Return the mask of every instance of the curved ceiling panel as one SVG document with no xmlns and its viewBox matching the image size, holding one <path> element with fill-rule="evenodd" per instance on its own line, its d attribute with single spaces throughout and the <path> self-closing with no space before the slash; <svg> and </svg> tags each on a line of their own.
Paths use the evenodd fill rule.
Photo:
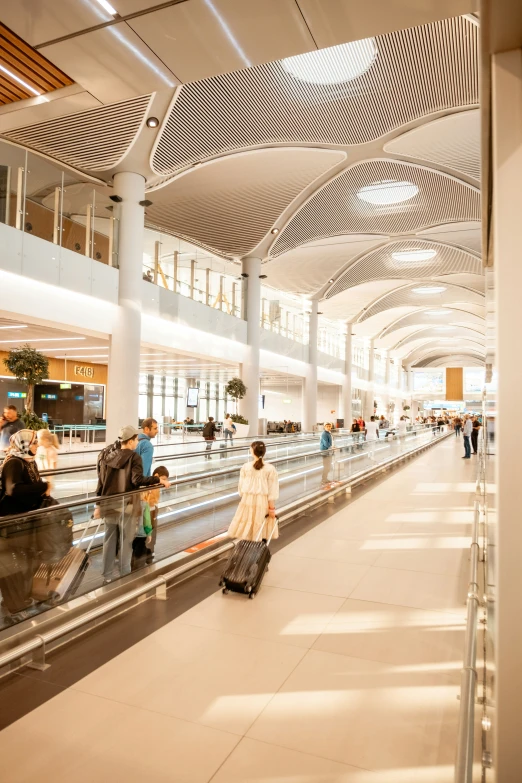
<svg viewBox="0 0 522 783">
<path fill-rule="evenodd" d="M 429 340 L 415 347 L 401 358 L 405 364 L 412 365 L 431 354 L 438 353 L 440 356 L 446 354 L 450 356 L 469 352 L 482 358 L 485 358 L 485 349 L 483 345 L 477 341 L 466 339 L 461 339 L 450 342 L 444 343 L 439 343 L 435 340 Z"/>
<path fill-rule="evenodd" d="M 420 360 L 414 365 L 415 368 L 453 366 L 484 366 L 484 357 L 471 351 L 469 353 L 447 354 L 436 353 Z"/>
<path fill-rule="evenodd" d="M 199 166 L 162 187 L 148 192 L 153 203 L 147 210 L 147 222 L 227 256 L 242 256 L 254 248 L 270 230 L 283 210 L 313 181 L 345 158 L 345 152 L 303 148 L 272 148 L 233 155 Z"/>
<path fill-rule="evenodd" d="M 417 330 L 411 334 L 404 337 L 391 347 L 391 350 L 397 350 L 403 348 L 412 342 L 419 340 L 429 339 L 433 339 L 437 340 L 449 338 L 459 337 L 472 339 L 485 344 L 485 337 L 484 332 L 467 326 L 458 326 L 445 325 L 441 326 L 435 326 Z"/>
<path fill-rule="evenodd" d="M 331 180 L 311 197 L 292 218 L 279 235 L 269 253 L 273 257 L 318 238 L 350 233 L 401 234 L 413 232 L 427 226 L 454 221 L 478 221 L 480 217 L 480 196 L 478 190 L 445 174 L 416 165 L 387 159 L 374 159 L 356 164 Z"/>
<path fill-rule="evenodd" d="M 408 240 L 392 242 L 368 253 L 353 263 L 328 290 L 326 297 L 330 298 L 346 289 L 370 280 L 386 278 L 411 279 L 459 273 L 470 273 L 479 275 L 483 273 L 481 261 L 478 257 L 468 252 L 450 246 L 424 240 Z"/>
<path fill-rule="evenodd" d="M 384 149 L 387 152 L 446 167 L 480 181 L 480 110 L 473 110 L 454 114 L 432 121 L 401 135 L 385 144 Z"/>
<path fill-rule="evenodd" d="M 481 254 L 481 226 L 480 222 L 473 222 L 453 223 L 453 222 L 446 225 L 440 225 L 418 232 L 419 236 L 432 239 L 440 242 L 444 242 L 466 248 L 478 254 Z"/>
<path fill-rule="evenodd" d="M 80 169 L 101 171 L 112 168 L 122 160 L 135 140 L 141 128 L 151 101 L 151 95 L 145 95 L 123 102 L 99 107 L 75 114 L 20 128 L 5 132 L 4 136 L 20 144 Z"/>
<path fill-rule="evenodd" d="M 268 276 L 268 283 L 280 289 L 297 293 L 308 294 L 314 293 L 325 287 L 325 282 L 333 277 L 353 258 L 386 241 L 389 237 L 381 236 L 357 234 L 321 240 L 295 249 L 273 260 L 269 260 L 263 267 Z"/>
<path fill-rule="evenodd" d="M 400 318 L 383 330 L 379 338 L 383 338 L 395 332 L 409 327 L 413 328 L 419 326 L 423 326 L 448 325 L 456 323 L 465 323 L 476 326 L 481 329 L 485 328 L 485 319 L 466 310 L 455 308 L 451 306 L 446 308 L 430 308 L 410 313 Z"/>
<path fill-rule="evenodd" d="M 198 161 L 243 148 L 262 145 L 299 143 L 353 145 L 371 141 L 418 118 L 447 109 L 478 104 L 478 28 L 463 16 L 379 36 L 365 46 L 374 47 L 375 56 L 365 69 L 360 67 L 362 42 L 348 43 L 302 55 L 308 64 L 316 64 L 314 71 L 328 74 L 323 83 L 296 77 L 283 60 L 206 79 L 183 86 L 176 97 L 153 152 L 151 166 L 158 175 L 170 175 Z"/>
<path fill-rule="evenodd" d="M 436 308 L 452 303 L 460 303 L 485 304 L 484 294 L 447 283 L 435 284 L 428 280 L 422 284 L 416 283 L 396 289 L 386 294 L 364 310 L 358 320 L 363 321 L 382 311 L 403 306 L 414 306 L 421 307 L 428 306 Z M 428 288 L 443 288 L 445 290 L 429 292 Z M 425 289 L 421 292 L 417 289 Z"/>
</svg>

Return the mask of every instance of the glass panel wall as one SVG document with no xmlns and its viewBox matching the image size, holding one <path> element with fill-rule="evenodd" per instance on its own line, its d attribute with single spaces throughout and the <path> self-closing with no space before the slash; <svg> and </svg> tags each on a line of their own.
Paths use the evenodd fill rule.
<svg viewBox="0 0 522 783">
<path fill-rule="evenodd" d="M 319 316 L 318 341 L 318 349 L 327 354 L 341 359 L 345 359 L 346 332 L 342 322 L 326 318 Z"/>
<path fill-rule="evenodd" d="M 267 286 L 261 286 L 261 328 L 276 333 L 302 344 L 308 344 L 309 336 L 309 319 L 310 303 L 303 297 L 275 290 Z"/>
</svg>

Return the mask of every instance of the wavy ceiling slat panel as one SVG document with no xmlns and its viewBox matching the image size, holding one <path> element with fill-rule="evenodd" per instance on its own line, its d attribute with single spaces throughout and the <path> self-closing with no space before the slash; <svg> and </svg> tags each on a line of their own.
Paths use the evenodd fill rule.
<svg viewBox="0 0 522 783">
<path fill-rule="evenodd" d="M 4 132 L 5 137 L 77 168 L 96 171 L 102 171 L 113 167 L 123 158 L 134 141 L 144 120 L 151 98 L 150 94 L 133 99 L 88 110 L 83 112 Z"/>
<path fill-rule="evenodd" d="M 282 60 L 184 85 L 177 96 L 153 154 L 152 167 L 157 174 L 167 176 L 201 160 L 246 147 L 273 144 L 311 143 L 316 144 L 355 145 L 374 140 L 419 118 L 444 110 L 478 104 L 478 28 L 463 16 L 380 36 L 375 39 L 376 57 L 368 69 L 357 78 L 334 84 L 313 84 L 296 78 L 285 70 Z M 357 42 L 326 49 L 311 53 L 320 70 L 334 72 L 357 70 L 358 56 Z"/>
<path fill-rule="evenodd" d="M 390 243 L 367 254 L 351 265 L 330 288 L 325 297 L 330 298 L 344 290 L 371 280 L 384 279 L 412 279 L 461 273 L 483 274 L 482 263 L 478 257 L 457 248 L 422 240 L 409 240 Z M 433 255 L 425 260 L 417 260 L 416 254 Z"/>
<path fill-rule="evenodd" d="M 476 329 L 470 326 L 439 327 L 435 326 L 430 328 L 420 329 L 397 342 L 392 348 L 392 350 L 398 349 L 418 340 L 431 338 L 435 339 L 459 337 L 472 339 L 485 345 L 485 337 L 484 332 Z"/>
<path fill-rule="evenodd" d="M 445 310 L 430 309 L 414 312 L 403 317 L 384 329 L 380 336 L 382 338 L 404 328 L 426 325 L 449 325 L 455 323 L 461 323 L 477 327 L 482 330 L 486 327 L 484 318 L 469 312 L 455 308 L 450 307 Z"/>
<path fill-rule="evenodd" d="M 387 294 L 366 309 L 358 319 L 361 323 L 376 314 L 392 308 L 407 306 L 423 307 L 427 306 L 442 307 L 447 304 L 459 302 L 484 305 L 485 299 L 483 294 L 450 284 L 439 284 L 426 281 L 422 286 L 418 283 L 396 289 Z M 443 291 L 431 293 L 418 293 L 414 289 L 418 287 L 430 287 L 428 286 L 445 288 Z"/>
<path fill-rule="evenodd" d="M 404 234 L 441 223 L 476 221 L 480 219 L 480 195 L 477 189 L 439 172 L 416 165 L 385 159 L 374 159 L 357 164 L 333 179 L 313 195 L 293 217 L 279 235 L 270 252 L 271 256 L 278 256 L 287 251 L 319 238 L 351 233 Z M 371 204 L 357 196 L 362 188 L 370 188 L 378 183 L 405 183 L 411 183 L 419 189 L 416 194 L 401 203 L 383 204 Z"/>
<path fill-rule="evenodd" d="M 263 238 L 283 211 L 304 188 L 346 157 L 343 152 L 300 148 L 278 148 L 245 153 L 227 157 L 197 168 L 163 187 L 149 192 L 153 205 L 146 210 L 148 222 L 227 256 L 241 256 L 253 249 Z"/>
<path fill-rule="evenodd" d="M 413 365 L 416 368 L 448 366 L 484 366 L 484 356 L 480 354 L 471 351 L 466 354 L 452 354 L 448 353 L 431 355 L 422 359 Z"/>
<path fill-rule="evenodd" d="M 450 115 L 418 127 L 385 144 L 384 150 L 390 153 L 444 166 L 480 181 L 480 110 L 473 110 Z"/>
</svg>

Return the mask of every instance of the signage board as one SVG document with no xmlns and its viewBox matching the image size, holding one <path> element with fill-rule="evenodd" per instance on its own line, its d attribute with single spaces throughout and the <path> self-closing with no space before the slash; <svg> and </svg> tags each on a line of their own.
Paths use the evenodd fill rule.
<svg viewBox="0 0 522 783">
<path fill-rule="evenodd" d="M 94 379 L 94 367 L 86 365 L 74 365 L 74 375 L 80 377 Z"/>
<path fill-rule="evenodd" d="M 7 397 L 10 398 L 15 398 L 19 399 L 28 397 L 26 392 L 18 392 L 8 391 L 7 393 Z"/>
<path fill-rule="evenodd" d="M 55 394 L 41 394 L 41 399 L 50 400 L 57 400 L 57 395 Z"/>
<path fill-rule="evenodd" d="M 68 383 L 61 383 L 60 386 L 60 390 L 67 390 L 72 388 L 72 385 Z"/>
<path fill-rule="evenodd" d="M 199 398 L 199 388 L 195 387 L 189 387 L 187 390 L 187 407 L 195 408 L 198 406 Z"/>
</svg>

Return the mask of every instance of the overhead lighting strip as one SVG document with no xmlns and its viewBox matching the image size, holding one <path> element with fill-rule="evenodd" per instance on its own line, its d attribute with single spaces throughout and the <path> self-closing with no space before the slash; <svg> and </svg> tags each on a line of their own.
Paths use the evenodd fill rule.
<svg viewBox="0 0 522 783">
<path fill-rule="evenodd" d="M 37 90 L 33 87 L 24 81 L 15 74 L 0 64 L 0 70 L 6 74 L 12 79 L 17 82 L 34 95 L 37 96 L 41 96 L 42 92 Z"/>
</svg>

